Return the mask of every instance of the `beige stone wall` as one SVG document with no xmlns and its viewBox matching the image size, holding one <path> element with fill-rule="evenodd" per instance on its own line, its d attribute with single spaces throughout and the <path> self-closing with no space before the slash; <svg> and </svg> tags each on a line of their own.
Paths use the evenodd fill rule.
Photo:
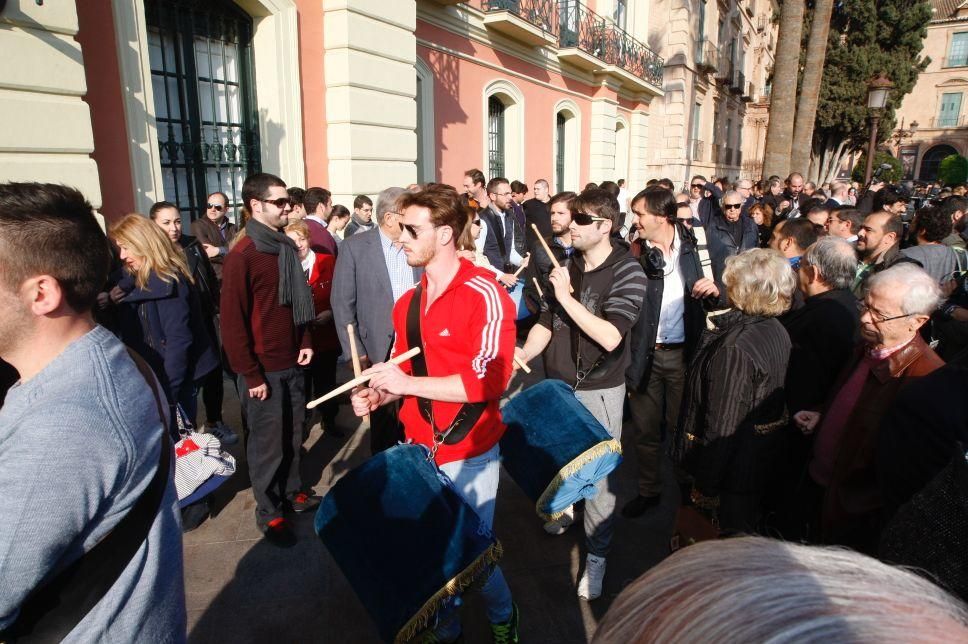
<svg viewBox="0 0 968 644">
<path fill-rule="evenodd" d="M 914 90 L 904 98 L 896 113 L 897 126 L 900 130 L 902 120 L 905 129 L 909 129 L 913 122 L 918 122 L 918 128 L 914 136 L 899 142 L 896 138 L 888 144 L 896 155 L 900 148 L 918 147 L 918 154 L 914 177 L 918 177 L 922 158 L 934 146 L 940 144 L 952 145 L 961 155 L 968 155 L 968 66 L 948 67 L 947 58 L 952 35 L 957 32 L 968 32 L 968 17 L 954 22 L 936 22 L 929 25 L 922 56 L 931 58 L 931 63 L 919 76 Z M 937 121 L 942 95 L 947 92 L 962 92 L 961 112 L 957 127 L 940 127 Z"/>
<path fill-rule="evenodd" d="M 93 149 L 93 138 L 89 108 L 81 97 L 87 92 L 81 49 L 74 37 L 79 29 L 74 0 L 63 0 L 39 5 L 33 0 L 9 0 L 0 17 L 0 119 L 4 125 L 0 130 L 0 181 L 36 181 L 65 183 L 80 189 L 96 208 L 102 204 L 96 164 L 89 156 Z"/>
</svg>

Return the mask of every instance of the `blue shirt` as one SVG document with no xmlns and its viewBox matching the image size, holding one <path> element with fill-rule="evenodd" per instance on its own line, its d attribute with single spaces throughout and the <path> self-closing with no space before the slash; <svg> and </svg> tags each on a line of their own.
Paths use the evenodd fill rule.
<svg viewBox="0 0 968 644">
<path fill-rule="evenodd" d="M 379 233 L 383 252 L 389 276 L 394 302 L 410 289 L 414 287 L 415 281 L 412 267 L 407 263 L 406 256 L 401 247 L 395 245 L 380 228 Z"/>
</svg>

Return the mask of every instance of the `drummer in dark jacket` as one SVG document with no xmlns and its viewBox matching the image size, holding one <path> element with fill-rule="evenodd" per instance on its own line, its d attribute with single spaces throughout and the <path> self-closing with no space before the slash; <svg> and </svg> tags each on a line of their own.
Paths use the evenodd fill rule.
<svg viewBox="0 0 968 644">
<path fill-rule="evenodd" d="M 122 340 L 149 363 L 163 386 L 171 405 L 180 404 L 190 420 L 195 420 L 197 383 L 218 367 L 218 359 L 207 330 L 200 302 L 186 260 L 157 225 L 141 215 L 133 214 L 125 217 L 111 228 L 110 235 L 120 249 L 121 258 L 131 276 L 120 287 L 129 293 L 122 302 Z"/>
<path fill-rule="evenodd" d="M 552 270 L 549 277 L 554 293 L 547 293 L 539 321 L 530 331 L 524 347 L 516 349 L 516 356 L 525 362 L 543 353 L 546 375 L 574 387 L 577 398 L 617 441 L 621 439 L 623 402 L 625 397 L 625 374 L 629 361 L 629 346 L 626 337 L 639 316 L 646 288 L 645 275 L 624 242 L 613 237 L 611 233 L 623 223 L 611 193 L 591 188 L 571 201 L 571 240 L 575 251 L 566 265 Z M 584 524 L 588 552 L 584 573 L 578 585 L 578 596 L 590 601 L 600 596 L 613 530 L 615 498 L 615 483 L 606 479 L 597 483 L 598 493 L 585 503 Z M 546 532 L 561 534 L 572 521 L 572 515 L 567 513 L 562 517 L 545 525 Z"/>
<path fill-rule="evenodd" d="M 671 456 L 695 479 L 691 497 L 696 507 L 715 514 L 723 532 L 757 532 L 771 465 L 777 454 L 776 432 L 787 426 L 784 385 L 791 345 L 788 335 L 776 317 L 789 308 L 795 286 L 794 277 L 786 260 L 776 250 L 754 249 L 728 259 L 723 279 L 727 295 L 734 309 L 713 318 L 715 329 L 705 331 L 690 366 L 683 395 L 682 413 L 672 441 Z"/>
<path fill-rule="evenodd" d="M 677 202 L 672 192 L 657 186 L 643 190 L 631 200 L 631 208 L 636 218 L 634 223 L 644 247 L 639 259 L 648 280 L 642 312 L 631 334 L 631 363 L 626 375 L 630 408 L 636 431 L 635 444 L 638 468 L 638 495 L 623 507 L 622 514 L 627 517 L 637 517 L 658 504 L 662 488 L 661 469 L 661 447 L 663 431 L 671 431 L 677 422 L 687 366 L 705 326 L 704 302 L 712 303 L 720 295 L 720 288 L 709 277 L 704 277 L 694 235 L 677 217 Z"/>
</svg>

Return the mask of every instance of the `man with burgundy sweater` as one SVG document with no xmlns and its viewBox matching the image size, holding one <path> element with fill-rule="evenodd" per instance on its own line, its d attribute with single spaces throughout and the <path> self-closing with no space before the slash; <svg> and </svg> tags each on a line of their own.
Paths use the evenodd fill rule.
<svg viewBox="0 0 968 644">
<path fill-rule="evenodd" d="M 936 281 L 922 269 L 911 263 L 900 263 L 873 276 L 861 305 L 860 328 L 864 345 L 847 364 L 823 411 L 801 410 L 794 415 L 794 423 L 806 434 L 817 431 L 804 499 L 814 501 L 813 507 L 819 507 L 819 535 L 824 542 L 849 546 L 866 553 L 874 552 L 880 531 L 884 505 L 877 476 L 876 448 L 882 420 L 900 390 L 907 384 L 940 368 L 944 363 L 924 341 L 919 332 L 941 301 L 940 289 Z"/>
<path fill-rule="evenodd" d="M 338 255 L 337 243 L 333 235 L 328 231 L 328 224 L 333 208 L 331 193 L 326 188 L 312 187 L 305 191 L 303 198 L 303 204 L 305 211 L 305 220 L 310 231 L 310 247 L 314 252 L 334 255 Z"/>
<path fill-rule="evenodd" d="M 249 216 L 244 235 L 224 259 L 221 299 L 221 328 L 223 345 L 231 367 L 238 376 L 239 393 L 246 416 L 248 432 L 246 444 L 249 473 L 256 504 L 256 523 L 271 543 L 285 547 L 295 544 L 295 537 L 284 517 L 284 509 L 302 513 L 318 505 L 319 499 L 304 492 L 300 476 L 299 461 L 305 405 L 303 372 L 299 367 L 308 365 L 312 358 L 311 339 L 305 325 L 314 318 L 313 300 L 293 243 L 281 231 L 287 224 L 291 206 L 285 183 L 276 176 L 260 173 L 247 178 L 242 188 L 243 205 Z"/>
</svg>

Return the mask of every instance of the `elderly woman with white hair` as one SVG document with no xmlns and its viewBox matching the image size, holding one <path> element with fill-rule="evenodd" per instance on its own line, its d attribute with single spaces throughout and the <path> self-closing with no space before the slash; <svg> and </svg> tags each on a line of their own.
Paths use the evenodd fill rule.
<svg viewBox="0 0 968 644">
<path fill-rule="evenodd" d="M 911 263 L 899 263 L 871 277 L 860 310 L 861 335 L 864 345 L 848 363 L 832 390 L 834 394 L 822 410 L 799 410 L 794 417 L 795 424 L 805 433 L 817 432 L 804 496 L 814 507 L 815 539 L 850 546 L 865 552 L 873 552 L 882 527 L 884 502 L 881 496 L 876 470 L 876 449 L 882 420 L 903 386 L 940 368 L 944 364 L 918 333 L 942 300 L 938 282 L 921 268 Z"/>
<path fill-rule="evenodd" d="M 715 514 L 723 532 L 754 532 L 758 527 L 769 464 L 775 460 L 778 443 L 776 434 L 787 425 L 784 384 L 791 347 L 787 332 L 776 318 L 789 309 L 795 287 L 795 279 L 786 259 L 775 250 L 753 249 L 727 259 L 723 280 L 732 310 L 712 318 L 715 328 L 704 333 L 690 367 L 685 388 L 680 422 L 672 442 L 672 456 L 694 479 L 692 501 L 700 508 Z"/>
</svg>

